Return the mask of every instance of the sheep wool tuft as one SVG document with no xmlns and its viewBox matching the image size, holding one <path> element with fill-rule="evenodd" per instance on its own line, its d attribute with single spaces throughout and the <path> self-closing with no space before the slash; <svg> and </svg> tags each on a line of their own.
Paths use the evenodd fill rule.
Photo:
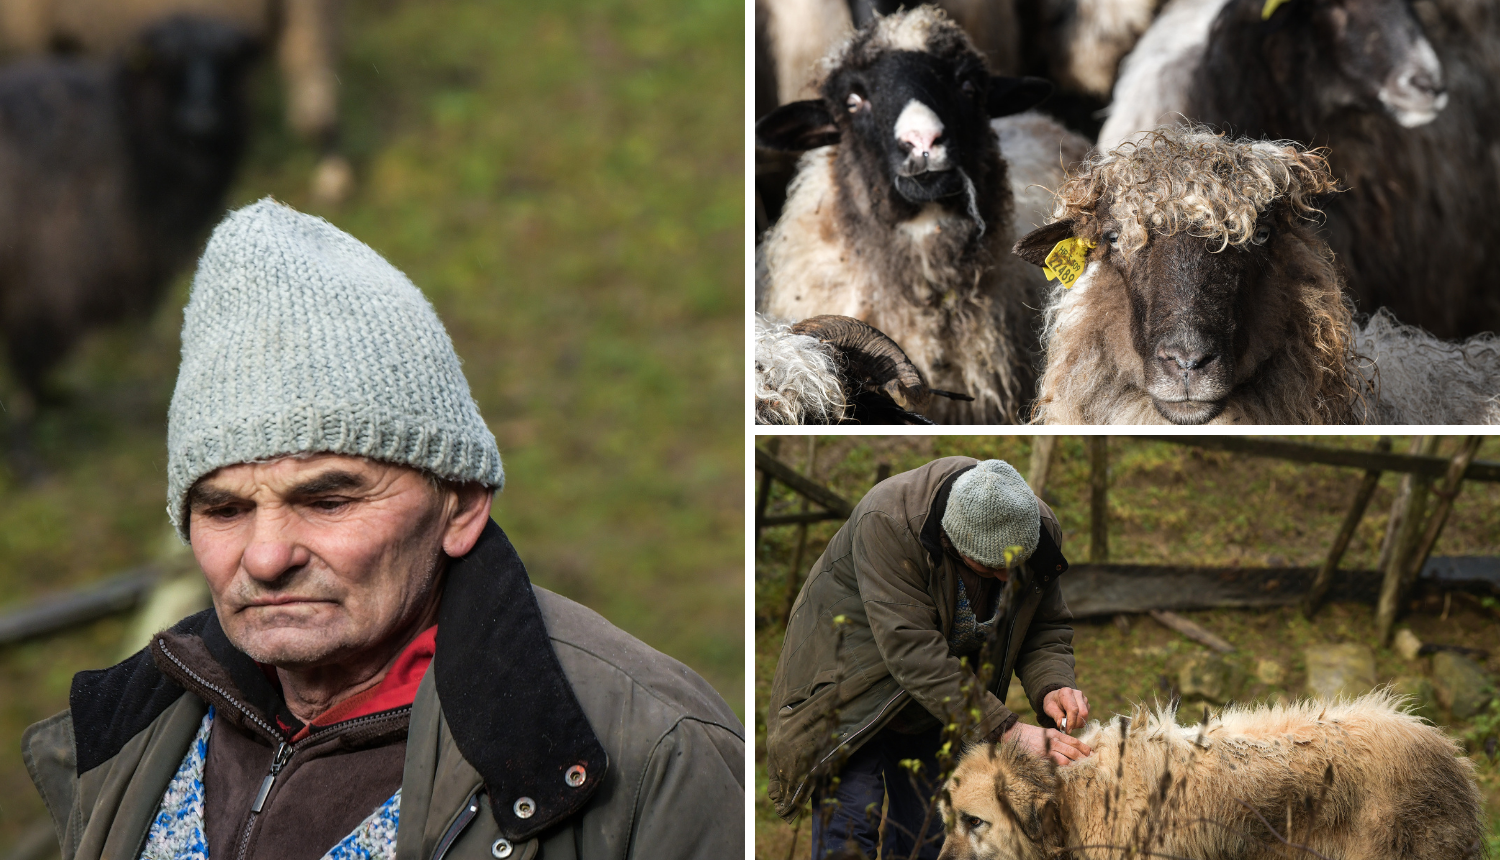
<svg viewBox="0 0 1500 860">
<path fill-rule="evenodd" d="M 187 540 L 186 494 L 198 479 L 224 466 L 302 453 L 348 454 L 414 467 L 446 479 L 503 488 L 504 474 L 495 438 L 482 419 L 448 335 L 429 302 L 409 279 L 372 249 L 327 222 L 266 198 L 227 216 L 215 230 L 200 261 L 183 321 L 181 364 L 168 416 L 168 512 L 180 535 Z"/>
</svg>

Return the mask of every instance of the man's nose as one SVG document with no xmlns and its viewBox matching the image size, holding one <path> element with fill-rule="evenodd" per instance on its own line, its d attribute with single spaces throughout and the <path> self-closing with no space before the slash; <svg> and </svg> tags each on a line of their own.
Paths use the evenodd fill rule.
<svg viewBox="0 0 1500 860">
<path fill-rule="evenodd" d="M 284 516 L 272 515 L 257 515 L 254 533 L 242 556 L 242 566 L 251 577 L 264 582 L 274 581 L 290 570 L 307 564 L 310 558 L 310 551 L 297 540 L 294 531 Z"/>
</svg>

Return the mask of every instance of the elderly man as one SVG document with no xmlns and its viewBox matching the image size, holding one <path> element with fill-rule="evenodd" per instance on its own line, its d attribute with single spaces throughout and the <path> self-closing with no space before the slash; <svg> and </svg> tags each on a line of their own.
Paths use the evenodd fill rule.
<svg viewBox="0 0 1500 860">
<path fill-rule="evenodd" d="M 864 497 L 811 570 L 792 611 L 772 688 L 767 719 L 769 794 L 781 816 L 793 818 L 809 795 L 813 800 L 813 857 L 817 860 L 852 843 L 867 855 L 936 858 L 943 824 L 930 807 L 940 779 L 938 753 L 947 725 L 962 728 L 962 742 L 1006 740 L 1064 765 L 1091 754 L 1087 746 L 1054 726 L 1080 727 L 1088 715 L 1087 701 L 1075 684 L 1068 612 L 1058 584 L 1068 565 L 1061 552 L 1062 534 L 1054 514 L 1004 461 L 951 456 L 881 482 Z M 1013 672 L 1019 676 L 1042 726 L 1023 725 L 1003 702 Z M 975 670 L 985 661 L 994 667 L 987 687 L 980 688 Z M 884 846 L 877 846 L 882 800 L 887 802 Z"/>
<path fill-rule="evenodd" d="M 589 610 L 530 584 L 521 561 L 488 512 L 504 478 L 495 440 L 480 417 L 447 334 L 421 292 L 376 253 L 327 223 L 266 199 L 231 215 L 217 228 L 200 263 L 185 318 L 180 372 L 168 417 L 168 512 L 208 579 L 214 607 L 156 635 L 148 649 L 112 668 L 76 676 L 68 711 L 30 728 L 24 740 L 27 765 L 55 820 L 65 858 L 208 858 L 218 860 L 700 857 L 741 856 L 743 849 L 743 729 L 721 698 L 691 670 L 623 633 Z"/>
</svg>

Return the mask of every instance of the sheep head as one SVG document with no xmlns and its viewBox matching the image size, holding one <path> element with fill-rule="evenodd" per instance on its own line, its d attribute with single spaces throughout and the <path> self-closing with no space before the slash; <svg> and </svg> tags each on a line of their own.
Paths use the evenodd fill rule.
<svg viewBox="0 0 1500 860">
<path fill-rule="evenodd" d="M 938 860 L 995 860 L 999 859 L 1036 860 L 1052 856 L 1065 844 L 1058 804 L 1059 779 L 1055 765 L 1045 757 L 1028 754 L 1012 742 L 976 746 L 966 753 L 946 785 L 939 804 L 945 827 L 945 841 Z"/>
<path fill-rule="evenodd" d="M 930 201 L 952 201 L 960 211 L 975 209 L 974 187 L 998 159 L 998 147 L 988 119 L 1027 110 L 1050 94 L 1051 84 L 1036 78 L 990 77 L 983 59 L 959 26 L 933 5 L 923 7 L 878 18 L 832 52 L 822 63 L 821 99 L 789 103 L 759 119 L 756 126 L 756 146 L 776 150 L 800 150 L 837 143 L 864 185 L 882 198 L 871 205 L 888 205 L 896 217 L 909 217 Z"/>
<path fill-rule="evenodd" d="M 1298 94 L 1316 93 L 1316 103 L 1300 104 L 1308 113 L 1304 120 L 1318 126 L 1336 111 L 1354 108 L 1386 113 L 1404 127 L 1416 127 L 1432 121 L 1448 102 L 1442 66 L 1408 0 L 1234 0 L 1219 22 L 1235 40 L 1248 39 L 1277 88 L 1292 94 L 1290 102 L 1304 103 Z M 1230 100 L 1255 99 L 1253 92 L 1223 93 Z M 1203 71 L 1204 78 L 1217 78 L 1218 69 Z M 1241 86 L 1250 86 L 1248 77 Z"/>
<path fill-rule="evenodd" d="M 1048 367 L 1077 361 L 1083 340 L 1099 345 L 1118 383 L 1143 391 L 1161 417 L 1178 424 L 1205 424 L 1242 400 L 1295 402 L 1291 393 L 1272 390 L 1292 377 L 1311 407 L 1298 415 L 1280 415 L 1285 421 L 1337 421 L 1350 391 L 1344 363 L 1349 347 L 1350 310 L 1326 245 L 1312 233 L 1318 197 L 1337 189 L 1322 155 L 1290 143 L 1231 139 L 1200 129 L 1162 129 L 1111 152 L 1093 155 L 1060 187 L 1054 222 L 1023 237 L 1014 248 L 1019 257 L 1041 266 L 1058 243 L 1072 236 L 1092 244 L 1083 273 L 1069 290 L 1056 290 L 1048 313 Z"/>
</svg>

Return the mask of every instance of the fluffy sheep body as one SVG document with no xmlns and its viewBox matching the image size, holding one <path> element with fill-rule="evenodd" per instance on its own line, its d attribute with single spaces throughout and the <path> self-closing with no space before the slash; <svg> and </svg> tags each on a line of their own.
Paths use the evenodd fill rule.
<svg viewBox="0 0 1500 860">
<path fill-rule="evenodd" d="M 1080 737 L 1095 750 L 1089 758 L 1061 769 L 1010 744 L 975 747 L 965 755 L 947 786 L 943 808 L 948 829 L 940 860 L 1011 858 L 1037 860 L 1062 854 L 1082 860 L 1103 860 L 1133 849 L 1145 856 L 1191 857 L 1200 860 L 1268 860 L 1288 856 L 1283 840 L 1310 848 L 1308 855 L 1368 860 L 1457 860 L 1484 856 L 1482 810 L 1471 764 L 1445 733 L 1404 711 L 1399 700 L 1381 691 L 1348 701 L 1227 708 L 1199 726 L 1179 727 L 1173 709 L 1136 709 L 1132 715 L 1089 725 Z"/>
</svg>

